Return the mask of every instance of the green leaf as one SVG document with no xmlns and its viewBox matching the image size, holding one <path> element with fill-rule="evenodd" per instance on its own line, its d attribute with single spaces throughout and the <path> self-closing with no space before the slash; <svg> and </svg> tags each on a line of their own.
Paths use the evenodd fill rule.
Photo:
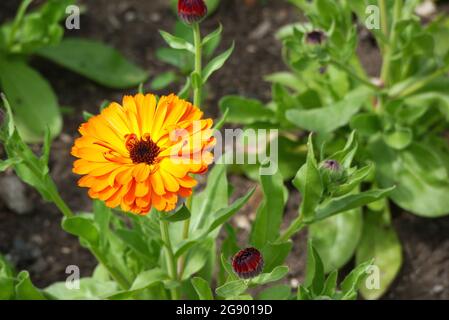
<svg viewBox="0 0 449 320">
<path fill-rule="evenodd" d="M 220 40 L 223 29 L 222 24 L 219 24 L 219 27 L 211 33 L 204 37 L 204 38 L 202 41 L 202 46 L 205 47 L 209 46 L 210 45 L 213 43 L 219 42 Z"/>
<path fill-rule="evenodd" d="M 115 231 L 118 236 L 127 245 L 137 254 L 139 255 L 141 259 L 146 261 L 148 264 L 151 254 L 148 248 L 147 244 L 140 234 L 135 230 L 123 229 L 119 229 Z"/>
<path fill-rule="evenodd" d="M 161 220 L 172 222 L 177 222 L 186 220 L 190 218 L 191 216 L 191 214 L 188 208 L 184 205 L 182 205 L 177 211 L 172 214 L 166 215 L 161 215 Z"/>
<path fill-rule="evenodd" d="M 11 266 L 10 265 L 3 256 L 0 255 L 0 288 L 2 288 L 0 291 L 0 300 L 9 300 L 14 298 L 15 294 L 15 281 L 13 271 Z"/>
<path fill-rule="evenodd" d="M 150 87 L 153 90 L 160 90 L 165 88 L 171 84 L 175 81 L 176 81 L 177 77 L 176 73 L 172 71 L 168 71 L 160 74 L 155 77 L 151 82 Z"/>
<path fill-rule="evenodd" d="M 39 73 L 29 67 L 23 62 L 19 60 L 6 60 L 0 56 L 0 77 L 1 87 L 9 101 L 13 112 L 16 125 L 22 138 L 27 142 L 41 142 L 45 135 L 47 128 L 49 128 L 53 137 L 58 136 L 62 128 L 62 118 L 58 106 L 57 98 L 50 85 Z"/>
<path fill-rule="evenodd" d="M 398 128 L 398 129 L 384 134 L 384 140 L 387 145 L 394 149 L 400 150 L 404 149 L 410 145 L 412 143 L 413 139 L 413 134 L 411 129 L 407 128 Z"/>
<path fill-rule="evenodd" d="M 261 248 L 270 241 L 274 241 L 279 235 L 281 225 L 286 201 L 284 195 L 287 191 L 283 183 L 283 178 L 278 169 L 274 175 L 263 175 L 261 170 L 260 178 L 264 199 L 257 212 L 256 218 L 253 225 L 250 237 L 251 244 L 255 247 Z M 268 164 L 262 164 L 261 169 L 266 168 Z"/>
<path fill-rule="evenodd" d="M 352 194 L 338 198 L 334 198 L 320 205 L 316 210 L 315 221 L 323 220 L 336 214 L 363 206 L 381 199 L 384 197 L 389 195 L 396 187 L 389 187 L 391 188 L 384 189 L 372 190 L 356 194 Z"/>
<path fill-rule="evenodd" d="M 62 222 L 62 226 L 64 230 L 71 234 L 75 235 L 85 240 L 94 247 L 98 245 L 100 237 L 99 231 L 95 224 L 93 219 L 85 216 L 74 216 L 72 217 L 65 217 Z"/>
<path fill-rule="evenodd" d="M 342 196 L 349 193 L 359 186 L 362 182 L 371 177 L 375 170 L 375 167 L 373 163 L 369 163 L 368 165 L 362 168 L 358 169 L 349 175 L 346 182 L 337 186 L 332 192 L 332 196 Z"/>
<path fill-rule="evenodd" d="M 195 49 L 194 47 L 191 43 L 184 39 L 170 34 L 170 33 L 160 30 L 159 32 L 164 40 L 171 48 L 179 50 L 186 50 L 192 53 L 195 53 Z"/>
<path fill-rule="evenodd" d="M 203 71 L 202 78 L 203 83 L 205 84 L 211 75 L 222 67 L 231 55 L 234 49 L 234 43 L 233 43 L 230 48 L 223 53 L 211 60 L 206 66 Z"/>
<path fill-rule="evenodd" d="M 342 101 L 334 103 L 330 106 L 305 110 L 299 110 L 291 109 L 286 112 L 286 119 L 298 127 L 310 131 L 324 133 L 329 133 L 334 131 L 339 128 L 348 124 L 353 115 L 357 113 L 370 95 L 370 91 L 363 87 L 350 92 Z"/>
<path fill-rule="evenodd" d="M 196 230 L 204 226 L 208 218 L 212 215 L 210 214 L 228 206 L 228 184 L 226 174 L 226 166 L 222 164 L 217 164 L 210 170 L 206 187 L 201 193 L 198 193 L 193 196 L 192 205 L 192 212 L 194 212 L 191 222 L 192 230 Z"/>
<path fill-rule="evenodd" d="M 343 292 L 342 299 L 354 300 L 357 296 L 357 291 L 359 286 L 367 272 L 369 266 L 372 265 L 372 260 L 370 261 L 366 261 L 360 264 L 354 269 L 345 278 L 342 282 L 341 286 L 342 294 Z"/>
<path fill-rule="evenodd" d="M 361 210 L 357 208 L 353 210 L 339 214 L 313 224 L 309 228 L 309 236 L 312 240 L 314 246 L 323 262 L 325 273 L 340 269 L 351 259 L 355 252 L 362 232 L 362 217 Z"/>
<path fill-rule="evenodd" d="M 70 289 L 66 287 L 66 282 L 58 282 L 53 284 L 45 289 L 45 293 L 49 294 L 50 296 L 60 300 L 78 300 L 103 299 L 114 294 L 118 291 L 118 287 L 116 282 L 112 281 L 100 281 L 93 278 L 83 278 L 79 280 L 79 289 Z"/>
<path fill-rule="evenodd" d="M 119 300 L 128 299 L 139 293 L 145 289 L 160 283 L 165 280 L 168 280 L 168 277 L 166 273 L 160 269 L 151 269 L 153 270 L 148 270 L 140 273 L 136 278 L 131 286 L 129 290 L 122 291 L 107 297 L 109 299 L 115 300 Z"/>
<path fill-rule="evenodd" d="M 302 200 L 300 208 L 300 213 L 303 217 L 305 222 L 314 220 L 315 216 L 315 210 L 321 200 L 323 189 L 321 178 L 317 165 L 314 150 L 312 134 L 310 134 L 307 145 L 308 147 L 307 162 L 301 167 L 293 181 L 294 186 L 301 192 Z"/>
<path fill-rule="evenodd" d="M 248 99 L 237 96 L 226 96 L 221 99 L 219 103 L 220 110 L 224 113 L 228 109 L 227 123 L 242 124 L 246 125 L 251 124 L 258 122 L 271 122 L 276 117 L 273 111 L 265 107 L 260 101 L 252 99 Z"/>
<path fill-rule="evenodd" d="M 208 222 L 206 226 L 202 228 L 195 231 L 194 235 L 188 239 L 181 242 L 178 247 L 175 253 L 175 257 L 179 257 L 199 241 L 207 237 L 217 238 L 218 234 L 221 226 L 227 221 L 239 210 L 245 205 L 254 192 L 255 187 L 244 196 L 238 199 L 232 204 L 225 208 L 220 209 L 213 214 L 208 217 Z"/>
<path fill-rule="evenodd" d="M 186 259 L 186 265 L 184 271 L 182 280 L 187 280 L 194 274 L 198 272 L 205 266 L 208 261 L 210 257 L 211 252 L 214 252 L 214 239 L 208 237 L 206 240 L 200 241 L 194 246 L 192 248 L 189 252 Z"/>
<path fill-rule="evenodd" d="M 226 298 L 233 298 L 238 296 L 245 292 L 248 288 L 246 282 L 243 280 L 236 280 L 228 282 L 222 286 L 218 287 L 216 290 L 216 294 L 221 297 Z"/>
<path fill-rule="evenodd" d="M 367 276 L 364 281 L 365 285 L 360 285 L 360 291 L 365 299 L 378 299 L 386 292 L 393 281 L 396 277 L 402 265 L 402 250 L 401 245 L 394 229 L 390 226 L 382 225 L 381 217 L 380 213 L 368 212 L 365 221 L 361 240 L 356 253 L 356 260 L 357 264 L 369 260 L 374 259 L 373 264 L 378 273 L 375 268 L 373 273 Z M 366 287 L 369 282 L 372 287 Z M 367 277 L 370 277 L 372 281 Z"/>
<path fill-rule="evenodd" d="M 358 133 L 363 136 L 371 136 L 376 134 L 382 131 L 382 125 L 380 119 L 378 115 L 373 113 L 362 113 L 356 115 L 351 118 L 350 123 L 350 127 Z"/>
<path fill-rule="evenodd" d="M 211 233 L 213 231 L 220 226 L 245 205 L 253 194 L 255 190 L 255 188 L 251 189 L 246 195 L 238 199 L 232 204 L 229 207 L 218 210 L 216 214 L 214 219 L 207 228 L 207 234 Z"/>
<path fill-rule="evenodd" d="M 192 72 L 191 77 L 191 81 L 193 89 L 197 89 L 201 87 L 202 85 L 201 75 L 200 74 L 196 72 Z"/>
<path fill-rule="evenodd" d="M 251 280 L 251 284 L 254 284 L 261 285 L 280 280 L 285 277 L 288 273 L 289 269 L 287 266 L 279 266 L 275 268 L 270 272 L 268 273 L 263 273 L 252 279 Z"/>
<path fill-rule="evenodd" d="M 335 270 L 331 272 L 326 279 L 324 284 L 324 288 L 322 294 L 324 296 L 333 297 L 336 291 L 337 287 L 338 272 L 339 271 Z"/>
<path fill-rule="evenodd" d="M 221 263 L 228 276 L 231 280 L 237 280 L 238 278 L 235 274 L 232 268 L 232 266 L 230 262 L 224 255 L 225 254 L 221 254 Z"/>
<path fill-rule="evenodd" d="M 274 286 L 266 289 L 259 293 L 257 297 L 258 300 L 288 300 L 291 295 L 291 291 L 292 291 L 290 286 L 281 284 L 281 285 Z"/>
<path fill-rule="evenodd" d="M 80 74 L 104 86 L 118 89 L 135 87 L 144 82 L 149 77 L 146 72 L 127 60 L 115 49 L 98 42 L 84 39 L 72 38 L 65 38 L 59 45 L 42 48 L 37 54 L 75 72 Z"/>
<path fill-rule="evenodd" d="M 264 258 L 264 272 L 270 272 L 278 266 L 282 265 L 285 261 L 291 250 L 293 245 L 291 241 L 280 243 L 269 243 L 264 246 L 261 251 Z"/>
<path fill-rule="evenodd" d="M 29 273 L 26 271 L 22 271 L 17 275 L 17 279 L 18 283 L 17 283 L 15 288 L 16 292 L 16 299 L 21 300 L 46 300 L 45 296 L 42 293 L 42 292 L 33 285 L 30 279 Z"/>
<path fill-rule="evenodd" d="M 195 278 L 192 278 L 191 282 L 201 301 L 202 300 L 214 300 L 212 290 L 211 290 L 208 282 L 202 278 L 198 277 L 193 277 Z"/>
<path fill-rule="evenodd" d="M 308 242 L 307 258 L 306 273 L 306 277 L 304 282 L 304 286 L 315 296 L 320 295 L 323 290 L 325 281 L 324 276 L 324 267 L 321 259 L 318 253 L 313 246 L 311 239 Z"/>
<path fill-rule="evenodd" d="M 425 217 L 439 217 L 449 214 L 449 179 L 443 160 L 437 152 L 430 146 L 423 143 L 415 142 L 411 144 L 408 148 L 398 151 L 393 150 L 387 147 L 383 141 L 378 140 L 373 142 L 368 146 L 370 155 L 376 163 L 376 167 L 377 179 L 381 187 L 397 184 L 397 188 L 391 193 L 390 198 L 400 207 L 417 215 Z"/>
<path fill-rule="evenodd" d="M 299 91 L 303 89 L 303 86 L 297 76 L 292 73 L 288 72 L 280 72 L 276 73 L 265 76 L 265 80 L 270 82 L 277 83 L 290 88 L 294 90 Z"/>
</svg>

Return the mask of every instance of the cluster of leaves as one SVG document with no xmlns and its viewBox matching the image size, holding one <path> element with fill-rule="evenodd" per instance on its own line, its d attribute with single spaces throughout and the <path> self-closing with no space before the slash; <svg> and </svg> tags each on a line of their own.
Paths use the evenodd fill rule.
<svg viewBox="0 0 449 320">
<path fill-rule="evenodd" d="M 61 20 L 67 17 L 66 12 L 67 8 L 74 4 L 74 0 L 48 0 L 38 8 L 30 13 L 26 12 L 32 0 L 23 0 L 13 21 L 3 24 L 0 28 L 0 88 L 7 95 L 12 107 L 20 133 L 27 142 L 42 142 L 48 126 L 53 137 L 57 136 L 62 128 L 62 118 L 57 97 L 50 84 L 35 70 L 27 63 L 32 56 L 37 56 L 47 59 L 84 76 L 102 85 L 113 88 L 126 88 L 136 86 L 146 80 L 148 76 L 146 72 L 125 59 L 121 54 L 114 49 L 101 43 L 85 39 L 73 38 L 63 39 L 64 29 L 60 24 Z"/>
<path fill-rule="evenodd" d="M 221 102 L 221 111 L 227 110 L 229 122 L 249 127 L 281 128 L 279 162 L 285 178 L 291 177 L 304 157 L 304 137 L 299 130 L 314 131 L 316 141 L 327 146 L 323 156 L 330 159 L 353 129 L 360 135 L 360 147 L 354 158 L 357 163 L 371 161 L 376 167 L 375 174 L 367 174 L 371 186 L 385 188 L 397 186 L 389 195 L 389 199 L 401 208 L 422 217 L 440 217 L 448 214 L 449 168 L 449 147 L 444 135 L 447 129 L 449 101 L 446 89 L 449 79 L 449 47 L 444 39 L 449 35 L 449 18 L 441 16 L 424 25 L 414 13 L 416 6 L 422 1 L 375 1 L 289 0 L 307 16 L 308 22 L 289 25 L 280 30 L 276 36 L 283 42 L 283 57 L 290 70 L 269 75 L 265 79 L 273 84 L 273 101 L 265 105 L 258 101 L 234 96 L 225 97 Z M 398 272 L 402 261 L 401 246 L 391 223 L 390 206 L 387 201 L 381 200 L 369 205 L 363 212 L 359 209 L 322 221 L 320 225 L 310 227 L 312 240 L 323 258 L 326 273 L 342 267 L 355 252 L 357 259 L 375 258 L 375 264 L 380 266 L 384 275 L 380 289 L 364 293 L 365 298 L 378 298 L 384 293 Z M 363 67 L 356 50 L 359 45 L 358 32 L 364 25 L 376 22 L 377 12 L 380 16 L 379 27 L 369 30 L 381 53 L 383 64 L 379 79 L 372 81 Z M 310 32 L 320 32 L 322 37 L 321 41 L 310 41 Z M 245 166 L 243 171 L 255 178 L 254 171 Z M 379 12 L 367 10 L 367 8 L 378 8 Z"/>
<path fill-rule="evenodd" d="M 357 150 L 354 133 L 347 144 L 335 157 L 344 164 L 345 178 L 336 181 L 329 177 L 328 172 L 318 167 L 311 137 L 309 143 L 308 161 L 298 172 L 295 184 L 305 193 L 299 216 L 282 235 L 281 226 L 288 193 L 284 185 L 284 179 L 279 171 L 273 176 L 261 176 L 261 186 L 265 197 L 258 210 L 248 243 L 261 249 L 265 262 L 264 272 L 249 281 L 238 279 L 232 270 L 230 259 L 238 250 L 236 232 L 228 222 L 249 200 L 254 190 L 230 203 L 234 191 L 227 179 L 227 167 L 217 163 L 209 173 L 205 189 L 193 196 L 190 210 L 183 206 L 168 214 L 153 210 L 146 216 L 136 216 L 108 208 L 100 201 L 94 201 L 93 211 L 73 214 L 61 199 L 49 174 L 48 164 L 50 133 L 41 157 L 37 157 L 22 140 L 15 126 L 8 102 L 4 99 L 7 115 L 0 137 L 9 158 L 0 163 L 2 170 L 11 166 L 23 181 L 36 188 L 46 200 L 53 202 L 65 214 L 61 225 L 65 231 L 78 237 L 82 246 L 90 250 L 99 263 L 92 276 L 80 279 L 80 289 L 74 290 L 64 282 L 56 283 L 44 289 L 38 289 L 32 283 L 26 270 L 16 274 L 3 259 L 0 265 L 0 282 L 6 290 L 2 291 L 2 297 L 12 299 L 167 299 L 171 290 L 179 290 L 183 293 L 182 297 L 192 299 L 252 299 L 248 289 L 282 280 L 289 272 L 284 262 L 292 248 L 292 242 L 288 239 L 304 225 L 312 225 L 323 219 L 380 199 L 391 190 L 376 190 L 357 192 L 361 182 L 371 170 L 369 165 L 360 169 L 351 166 L 352 158 Z M 308 273 L 314 275 L 299 290 L 298 299 L 319 299 L 325 295 L 337 299 L 352 299 L 356 297 L 357 286 L 366 264 L 359 266 L 341 286 L 342 291 L 336 291 L 335 279 L 327 282 L 326 291 L 318 292 L 319 280 L 324 277 L 324 269 L 315 250 L 310 245 Z M 288 285 L 277 285 L 261 291 L 256 299 L 295 299 Z M 183 267 L 174 278 L 167 264 L 167 254 Z M 216 241 L 223 224 L 228 235 L 218 251 Z M 190 218 L 189 237 L 184 237 L 184 222 Z M 218 270 L 217 287 L 214 295 L 210 285 Z M 166 235 L 159 225 L 169 222 Z M 217 260 L 217 252 L 222 253 Z"/>
<path fill-rule="evenodd" d="M 171 65 L 177 68 L 177 72 L 173 71 L 162 73 L 154 78 L 151 83 L 152 90 L 160 90 L 174 83 L 184 82 L 181 90 L 177 95 L 183 98 L 189 97 L 195 88 L 206 85 L 207 81 L 213 73 L 222 68 L 233 52 L 234 44 L 227 50 L 215 57 L 213 56 L 222 39 L 222 28 L 221 24 L 215 31 L 204 37 L 201 44 L 203 56 L 207 63 L 202 71 L 201 75 L 195 71 L 195 57 L 196 55 L 192 31 L 190 27 L 181 22 L 177 22 L 175 26 L 173 35 L 165 31 L 160 31 L 161 35 L 170 48 L 160 48 L 155 52 L 158 59 Z"/>
</svg>

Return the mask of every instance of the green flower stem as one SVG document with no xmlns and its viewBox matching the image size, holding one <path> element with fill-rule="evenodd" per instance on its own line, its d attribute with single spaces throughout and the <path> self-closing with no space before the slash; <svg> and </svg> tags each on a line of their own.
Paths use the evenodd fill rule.
<svg viewBox="0 0 449 320">
<path fill-rule="evenodd" d="M 381 27 L 384 34 L 386 38 L 389 38 L 388 18 L 388 13 L 387 9 L 386 0 L 378 0 L 378 5 L 380 10 L 381 20 Z"/>
<path fill-rule="evenodd" d="M 199 23 L 194 23 L 192 27 L 193 31 L 194 38 L 195 56 L 195 65 L 194 72 L 202 76 L 202 45 L 201 34 L 200 30 Z M 194 88 L 194 105 L 200 108 L 202 96 L 202 84 L 200 84 L 200 85 Z"/>
<path fill-rule="evenodd" d="M 202 77 L 202 43 L 201 36 L 200 27 L 199 23 L 194 23 L 192 26 L 194 38 L 195 56 L 195 65 L 194 72 Z M 201 105 L 202 93 L 202 78 L 201 83 L 193 88 L 194 92 L 194 97 L 193 104 L 198 107 L 202 106 Z M 181 255 L 179 263 L 179 279 L 181 279 L 184 272 L 186 255 Z M 183 230 L 183 239 L 187 239 L 189 236 L 190 222 L 190 218 L 184 221 Z M 187 208 L 191 211 L 192 207 L 192 202 L 193 192 L 192 190 L 192 195 L 187 199 L 186 204 Z"/>
<path fill-rule="evenodd" d="M 277 240 L 276 242 L 280 242 L 280 243 L 288 241 L 292 236 L 304 228 L 306 224 L 303 222 L 302 215 L 301 215 L 296 219 L 292 222 L 292 223 Z"/>
<path fill-rule="evenodd" d="M 403 0 L 395 0 L 394 5 L 394 11 L 393 18 L 392 29 L 389 36 L 389 40 L 387 45 L 384 50 L 384 57 L 381 74 L 381 78 L 384 82 L 385 86 L 390 86 L 391 61 L 395 51 L 396 47 L 397 38 L 396 25 L 399 20 L 400 20 L 403 6 Z M 385 17 L 381 16 L 383 21 L 387 19 L 386 17 L 387 13 L 384 11 Z M 388 30 L 383 31 L 387 36 Z"/>
<path fill-rule="evenodd" d="M 165 246 L 165 252 L 169 275 L 172 280 L 177 280 L 177 267 L 176 260 L 174 256 L 169 233 L 169 222 L 161 220 L 160 223 L 161 236 Z M 174 289 L 170 289 L 171 295 L 172 300 L 179 300 L 179 295 L 177 289 L 173 288 Z"/>
<path fill-rule="evenodd" d="M 51 189 L 54 189 L 51 191 L 50 192 L 52 199 L 53 202 L 57 207 L 63 214 L 66 217 L 70 217 L 74 216 L 74 214 L 72 210 L 70 209 L 66 203 L 61 197 L 59 193 L 56 189 L 56 187 Z"/>
</svg>

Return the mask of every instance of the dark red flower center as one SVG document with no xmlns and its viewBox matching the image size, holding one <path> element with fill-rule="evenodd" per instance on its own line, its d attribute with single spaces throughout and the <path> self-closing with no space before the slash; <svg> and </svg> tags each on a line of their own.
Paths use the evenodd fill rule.
<svg viewBox="0 0 449 320">
<path fill-rule="evenodd" d="M 232 260 L 232 266 L 235 273 L 241 278 L 248 279 L 256 276 L 262 272 L 264 264 L 263 258 L 260 252 L 256 248 L 247 248 L 242 250 L 235 254 Z"/>
<path fill-rule="evenodd" d="M 131 160 L 136 164 L 141 163 L 146 163 L 150 165 L 154 163 L 160 151 L 160 149 L 155 142 L 152 141 L 149 135 L 144 137 L 139 140 L 135 134 L 131 134 L 126 137 L 126 146 L 129 152 Z"/>
</svg>

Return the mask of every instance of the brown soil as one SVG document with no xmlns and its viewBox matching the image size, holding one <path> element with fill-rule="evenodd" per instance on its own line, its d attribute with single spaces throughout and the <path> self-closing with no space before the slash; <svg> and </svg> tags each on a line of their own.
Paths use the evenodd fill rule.
<svg viewBox="0 0 449 320">
<path fill-rule="evenodd" d="M 220 21 L 224 27 L 224 40 L 220 49 L 227 48 L 235 39 L 236 50 L 227 65 L 211 79 L 211 92 L 207 102 L 210 116 L 218 115 L 217 103 L 220 97 L 229 94 L 239 94 L 267 101 L 270 97 L 270 86 L 262 80 L 264 75 L 285 69 L 280 57 L 280 45 L 273 35 L 278 28 L 288 23 L 297 21 L 299 15 L 284 1 L 267 0 L 266 5 L 244 6 L 241 0 L 225 0 L 219 12 L 205 22 L 206 31 L 212 31 Z M 35 193 L 34 209 L 28 215 L 19 215 L 12 212 L 0 201 L 0 252 L 7 255 L 19 270 L 28 269 L 34 282 L 41 287 L 66 279 L 65 270 L 67 265 L 75 264 L 80 267 L 82 275 L 89 275 L 95 266 L 95 260 L 87 251 L 79 246 L 78 240 L 62 231 L 60 227 L 61 214 L 51 205 L 44 204 Z M 175 17 L 167 6 L 167 0 L 140 1 L 136 0 L 119 1 L 101 0 L 92 1 L 80 0 L 87 10 L 81 19 L 81 30 L 66 32 L 70 36 L 79 36 L 102 41 L 120 49 L 127 57 L 149 70 L 152 76 L 170 68 L 154 58 L 155 49 L 164 45 L 157 31 L 161 29 L 170 30 L 175 22 Z M 397 210 L 393 220 L 404 247 L 404 265 L 399 276 L 387 294 L 386 299 L 449 299 L 449 217 L 433 220 L 420 218 Z M 74 210 L 90 210 L 90 202 L 85 191 L 76 187 L 77 178 L 70 171 L 73 159 L 68 155 L 78 126 L 82 121 L 81 112 L 85 110 L 95 113 L 103 100 L 119 100 L 124 93 L 131 93 L 136 90 L 121 91 L 104 89 L 81 77 L 42 60 L 35 59 L 31 62 L 51 83 L 58 95 L 61 105 L 73 107 L 75 112 L 65 115 L 64 133 L 52 145 L 51 172 L 64 198 Z M 295 248 L 288 262 L 294 272 L 292 278 L 302 280 L 304 272 L 305 250 L 305 233 L 295 237 Z M 364 39 L 359 50 L 365 64 L 370 66 L 369 74 L 375 77 L 380 61 L 379 56 L 369 39 Z M 12 18 L 19 1 L 3 0 L 0 4 L 0 22 Z M 286 219 L 291 219 L 296 213 L 300 195 L 293 189 L 286 211 Z M 239 193 L 243 193 L 253 183 L 234 175 L 231 180 Z M 253 214 L 260 201 L 260 196 L 252 200 L 242 213 L 248 215 Z M 244 235 L 245 225 L 236 221 Z"/>
</svg>

